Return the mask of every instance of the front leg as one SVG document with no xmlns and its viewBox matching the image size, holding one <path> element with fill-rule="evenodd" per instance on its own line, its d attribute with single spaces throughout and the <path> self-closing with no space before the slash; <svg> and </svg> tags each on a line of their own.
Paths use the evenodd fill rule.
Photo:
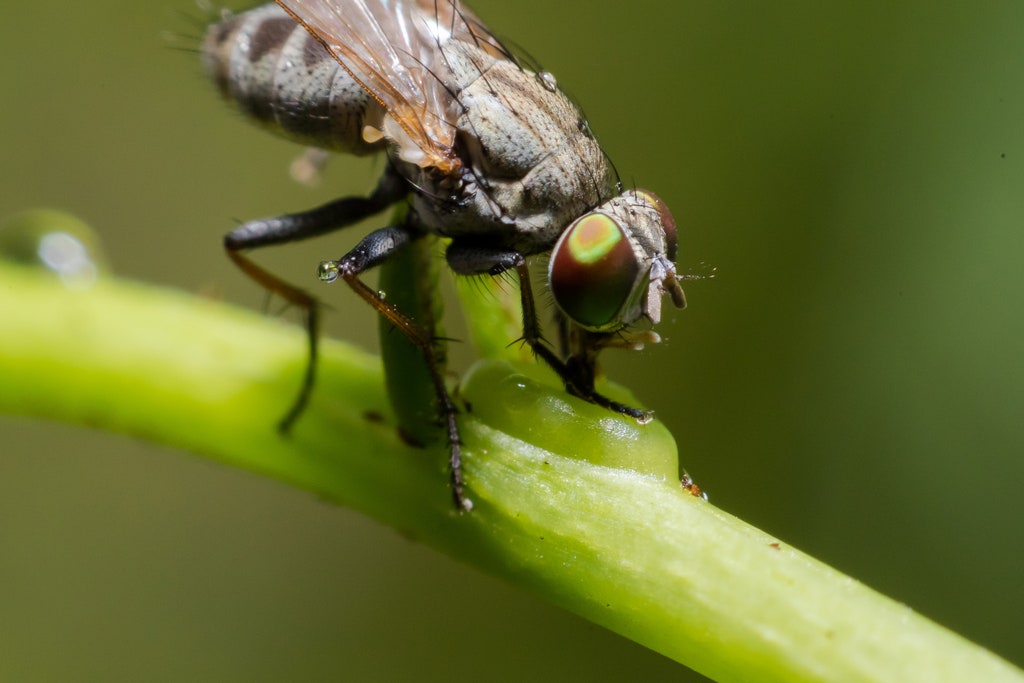
<svg viewBox="0 0 1024 683">
<path fill-rule="evenodd" d="M 320 265 L 319 276 L 325 283 L 341 279 L 408 339 L 422 354 L 434 388 L 438 412 L 445 424 L 450 457 L 449 467 L 453 501 L 458 510 L 471 510 L 472 502 L 464 496 L 461 456 L 461 438 L 456 419 L 457 411 L 444 380 L 443 367 L 443 352 L 436 344 L 433 332 L 410 318 L 362 281 L 359 276 L 368 269 L 386 262 L 418 236 L 401 227 L 387 227 L 372 232 L 346 255 L 335 261 L 326 261 Z"/>
<path fill-rule="evenodd" d="M 648 423 L 653 417 L 651 412 L 628 406 L 612 400 L 597 392 L 594 387 L 596 356 L 602 345 L 596 344 L 576 349 L 563 361 L 547 344 L 543 338 L 538 320 L 528 267 L 524 256 L 516 250 L 490 248 L 453 242 L 447 250 L 446 257 L 450 267 L 459 275 L 498 275 L 508 270 L 515 270 L 519 278 L 523 315 L 523 341 L 529 345 L 534 354 L 551 367 L 562 380 L 569 393 L 618 413 L 629 416 L 642 423 Z"/>
</svg>

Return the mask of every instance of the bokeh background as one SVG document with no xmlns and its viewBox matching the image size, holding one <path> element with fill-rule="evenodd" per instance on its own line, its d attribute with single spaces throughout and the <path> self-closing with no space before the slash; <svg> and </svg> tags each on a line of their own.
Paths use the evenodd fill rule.
<svg viewBox="0 0 1024 683">
<path fill-rule="evenodd" d="M 1024 91 L 1024 5 L 1018 2 L 786 3 L 637 1 L 622 3 L 477 0 L 473 5 L 490 25 L 527 49 L 580 102 L 625 180 L 656 190 L 672 206 L 680 226 L 682 271 L 717 268 L 717 278 L 688 286 L 690 309 L 666 316 L 661 347 L 607 358 L 607 372 L 633 389 L 676 434 L 684 464 L 715 503 L 1019 664 L 1024 663 Z M 134 440 L 62 425 L 3 417 L 0 426 L 0 672 L 2 680 L 517 680 L 703 680 L 660 656 L 402 539 L 390 530 L 283 485 Z M 237 220 L 294 210 L 369 188 L 381 165 L 365 160 L 338 159 L 315 190 L 290 182 L 286 168 L 298 150 L 249 126 L 217 99 L 194 54 L 202 13 L 188 0 L 63 2 L 9 2 L 0 25 L 0 217 L 29 207 L 63 208 L 90 223 L 101 236 L 117 274 L 262 307 L 264 295 L 227 263 L 219 239 Z M 359 232 L 260 254 L 260 260 L 295 281 L 311 283 L 314 264 L 345 252 Z M 342 290 L 330 290 L 331 327 L 367 348 L 375 345 L 373 313 Z"/>
</svg>

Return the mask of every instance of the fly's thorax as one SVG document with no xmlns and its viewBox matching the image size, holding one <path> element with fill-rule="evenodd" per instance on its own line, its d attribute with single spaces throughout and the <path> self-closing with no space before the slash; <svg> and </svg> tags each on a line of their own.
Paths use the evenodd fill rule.
<svg viewBox="0 0 1024 683">
<path fill-rule="evenodd" d="M 458 97 L 463 112 L 458 122 L 458 130 L 468 158 L 468 165 L 482 179 L 523 181 L 530 186 L 527 199 L 536 205 L 546 201 L 577 197 L 593 206 L 598 195 L 607 191 L 611 174 L 600 146 L 592 135 L 581 112 L 553 83 L 552 76 L 542 77 L 509 61 L 495 59 L 486 55 L 474 58 L 481 50 L 455 41 L 445 46 L 445 55 L 462 55 L 453 62 L 466 72 L 459 79 Z"/>
<path fill-rule="evenodd" d="M 383 148 L 380 142 L 369 143 L 362 137 L 365 125 L 379 126 L 384 115 L 378 104 L 327 51 L 322 44 L 278 6 L 270 4 L 230 17 L 209 27 L 203 45 L 203 59 L 208 73 L 225 98 L 237 105 L 241 111 L 272 132 L 301 143 L 352 154 L 366 154 Z"/>
<path fill-rule="evenodd" d="M 685 307 L 685 299 L 677 278 L 673 261 L 676 255 L 676 224 L 661 199 L 647 190 L 629 190 L 575 220 L 563 233 L 554 247 L 549 263 L 549 283 L 555 301 L 568 318 L 585 329 L 597 332 L 613 332 L 645 319 L 654 325 L 660 321 L 662 294 L 668 293 L 677 307 Z"/>
<path fill-rule="evenodd" d="M 613 174 L 602 151 L 577 107 L 555 87 L 551 75 L 540 76 L 509 61 L 495 58 L 472 45 L 451 40 L 442 47 L 446 61 L 452 68 L 451 92 L 457 97 L 461 111 L 457 124 L 456 150 L 464 167 L 457 206 L 448 201 L 451 195 L 443 190 L 424 192 L 419 211 L 429 223 L 429 213 L 444 213 L 444 219 L 436 222 L 436 229 L 451 237 L 482 232 L 482 225 L 508 235 L 504 244 L 529 254 L 549 250 L 569 221 L 612 195 Z"/>
</svg>

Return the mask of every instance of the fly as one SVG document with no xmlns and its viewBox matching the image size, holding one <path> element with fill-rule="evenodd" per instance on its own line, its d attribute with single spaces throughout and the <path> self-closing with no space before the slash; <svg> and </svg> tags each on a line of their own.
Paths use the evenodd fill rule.
<svg viewBox="0 0 1024 683">
<path fill-rule="evenodd" d="M 596 360 L 600 349 L 658 339 L 652 331 L 633 331 L 638 322 L 659 323 L 664 292 L 679 309 L 686 303 L 675 268 L 676 224 L 664 203 L 650 191 L 623 188 L 580 111 L 559 89 L 552 74 L 530 72 L 459 0 L 280 0 L 211 25 L 203 49 L 207 70 L 224 96 L 262 125 L 293 140 L 335 152 L 388 155 L 388 167 L 369 196 L 343 198 L 309 211 L 247 222 L 224 237 L 228 255 L 251 278 L 306 311 L 311 353 L 301 394 L 281 426 L 287 430 L 308 401 L 314 378 L 318 316 L 316 299 L 255 265 L 242 250 L 305 239 L 343 228 L 407 199 L 409 208 L 401 222 L 375 230 L 343 257 L 319 264 L 319 278 L 326 282 L 342 280 L 412 341 L 426 359 L 448 438 L 452 495 L 458 510 L 471 508 L 464 494 L 457 410 L 446 387 L 431 334 L 361 281 L 360 276 L 421 236 L 431 234 L 447 238 L 446 262 L 457 275 L 499 275 L 511 270 L 517 274 L 523 311 L 523 341 L 561 377 L 569 393 L 645 423 L 653 417 L 649 412 L 615 402 L 595 391 Z M 557 352 L 542 339 L 526 257 L 549 253 L 548 284 L 558 309 L 560 345 Z"/>
</svg>

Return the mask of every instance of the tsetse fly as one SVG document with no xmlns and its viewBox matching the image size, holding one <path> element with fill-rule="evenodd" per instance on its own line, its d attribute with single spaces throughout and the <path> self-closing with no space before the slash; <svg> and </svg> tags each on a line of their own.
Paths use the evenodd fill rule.
<svg viewBox="0 0 1024 683">
<path fill-rule="evenodd" d="M 464 495 L 457 410 L 446 386 L 431 334 L 361 281 L 360 274 L 382 263 L 415 239 L 428 234 L 449 238 L 445 259 L 455 274 L 497 276 L 510 270 L 517 273 L 523 310 L 523 341 L 561 377 L 569 393 L 646 423 L 651 413 L 615 402 L 594 390 L 596 358 L 602 347 L 632 347 L 658 338 L 653 332 L 632 329 L 637 322 L 658 323 L 663 292 L 681 309 L 686 303 L 674 265 L 677 243 L 675 222 L 665 204 L 648 190 L 624 189 L 579 109 L 559 90 L 552 74 L 528 70 L 469 9 L 456 0 L 282 0 L 227 18 L 209 28 L 203 49 L 206 68 L 223 95 L 261 125 L 292 140 L 327 150 L 359 155 L 385 153 L 389 163 L 369 196 L 344 198 L 308 211 L 245 223 L 224 237 L 231 259 L 253 279 L 306 311 L 310 337 L 310 359 L 301 396 L 283 422 L 286 428 L 300 413 L 312 389 L 316 350 L 317 304 L 314 298 L 257 266 L 240 252 L 248 249 L 309 238 L 346 227 L 407 199 L 408 209 L 402 222 L 375 230 L 341 258 L 319 264 L 321 281 L 342 280 L 420 348 L 429 367 L 450 450 L 450 483 L 455 504 L 459 510 L 472 507 Z M 560 344 L 557 352 L 541 337 L 526 257 L 548 253 L 548 283 L 557 311 Z"/>
</svg>

